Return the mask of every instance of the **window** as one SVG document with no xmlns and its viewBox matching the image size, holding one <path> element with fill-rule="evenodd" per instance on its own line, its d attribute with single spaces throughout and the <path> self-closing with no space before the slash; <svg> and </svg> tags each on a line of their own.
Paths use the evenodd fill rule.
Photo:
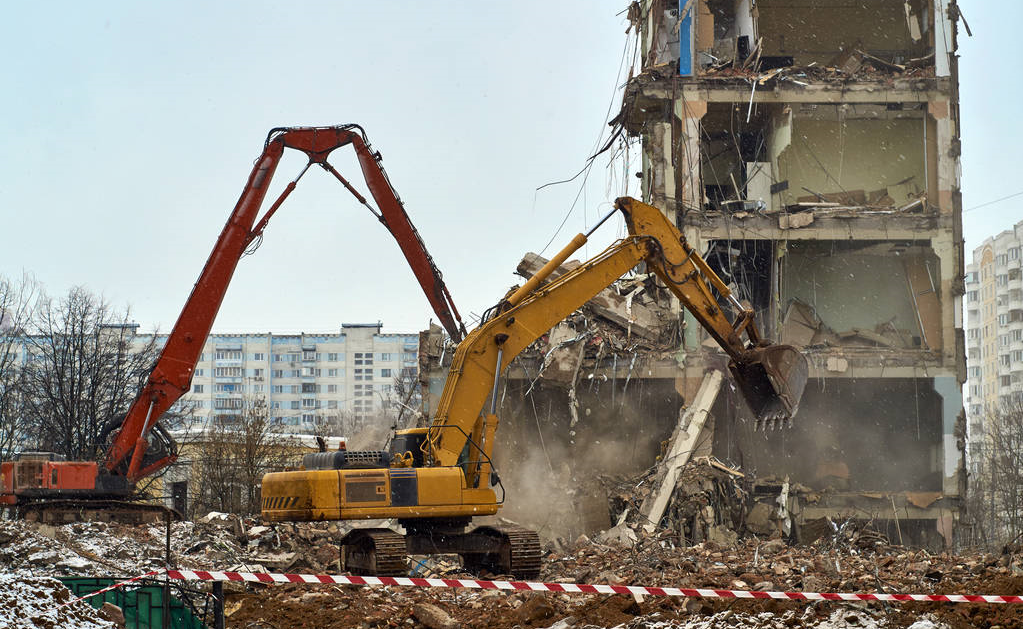
<svg viewBox="0 0 1023 629">
<path fill-rule="evenodd" d="M 1012 330 L 1011 335 L 1012 341 L 1019 341 L 1023 340 L 1023 330 Z"/>
<path fill-rule="evenodd" d="M 290 392 L 293 394 L 299 394 L 301 391 L 301 385 L 291 385 L 290 388 Z"/>
<path fill-rule="evenodd" d="M 306 398 L 302 400 L 302 408 L 315 408 L 315 404 L 316 400 L 312 398 Z"/>
<path fill-rule="evenodd" d="M 392 370 L 390 369 L 381 369 L 380 372 L 380 377 L 384 378 L 388 378 L 392 377 Z"/>
<path fill-rule="evenodd" d="M 289 373 L 290 377 L 296 377 L 296 378 L 301 376 L 301 372 L 300 368 L 295 370 L 290 370 Z"/>
<path fill-rule="evenodd" d="M 386 384 L 381 386 L 381 391 L 386 394 L 387 394 L 391 393 L 393 388 L 391 384 Z"/>
<path fill-rule="evenodd" d="M 389 361 L 393 360 L 392 358 L 392 354 L 390 353 L 381 353 L 379 357 L 380 361 Z"/>
<path fill-rule="evenodd" d="M 214 400 L 214 409 L 242 409 L 242 400 L 237 398 L 223 398 Z"/>
<path fill-rule="evenodd" d="M 327 385 L 327 393 L 337 393 L 338 391 L 338 385 L 334 384 L 329 384 L 331 385 Z"/>
<path fill-rule="evenodd" d="M 1011 260 L 1015 260 L 1019 258 L 1020 251 L 1019 247 L 1013 247 L 1008 250 L 1008 258 Z"/>
<path fill-rule="evenodd" d="M 302 355 L 302 360 L 307 361 L 317 360 L 317 355 L 315 350 L 303 350 Z"/>
<path fill-rule="evenodd" d="M 416 354 L 411 352 L 403 352 L 402 355 L 402 360 L 405 362 L 414 362 L 416 359 Z"/>
<path fill-rule="evenodd" d="M 366 369 L 356 368 L 354 371 L 354 380 L 357 381 L 367 380 L 372 378 L 372 369 Z"/>
<path fill-rule="evenodd" d="M 195 375 L 200 376 L 204 376 L 204 369 L 198 369 L 195 371 Z"/>
<path fill-rule="evenodd" d="M 266 359 L 266 354 L 264 353 L 254 353 L 251 358 L 255 361 L 265 361 Z"/>
<path fill-rule="evenodd" d="M 281 354 L 273 354 L 273 361 L 276 362 L 282 362 L 286 361 L 286 356 Z"/>
<path fill-rule="evenodd" d="M 282 370 L 273 370 L 272 374 L 274 378 L 283 378 L 284 376 L 284 371 Z"/>
<path fill-rule="evenodd" d="M 355 365 L 373 365 L 373 353 L 355 353 L 354 357 L 355 359 Z"/>
<path fill-rule="evenodd" d="M 328 362 L 337 362 L 339 359 L 339 354 L 337 353 L 329 353 L 328 352 L 327 357 Z"/>
<path fill-rule="evenodd" d="M 315 418 L 314 414 L 303 414 L 302 417 L 302 422 L 305 423 L 309 424 L 313 423 Z"/>
<path fill-rule="evenodd" d="M 216 360 L 241 360 L 242 356 L 241 351 L 228 351 L 216 351 L 215 356 Z"/>
<path fill-rule="evenodd" d="M 220 377 L 242 377 L 242 367 L 216 367 L 215 370 L 215 376 Z"/>
<path fill-rule="evenodd" d="M 998 321 L 999 325 L 1007 325 L 1009 320 L 1009 319 L 1007 314 L 1002 314 L 998 315 Z"/>
<path fill-rule="evenodd" d="M 273 385 L 272 389 L 273 393 L 283 393 L 284 391 L 284 386 L 282 385 Z"/>
<path fill-rule="evenodd" d="M 199 358 L 200 362 L 205 361 L 207 360 L 207 356 L 206 353 L 201 353 Z"/>
<path fill-rule="evenodd" d="M 996 256 L 996 264 L 1001 265 L 1006 265 L 1007 263 L 1007 254 L 1000 254 Z"/>
<path fill-rule="evenodd" d="M 328 400 L 327 404 L 327 408 L 330 409 L 337 409 L 338 407 L 338 401 L 336 400 Z"/>
<path fill-rule="evenodd" d="M 309 383 L 305 383 L 301 385 L 301 393 L 315 393 L 317 388 L 315 384 Z"/>
<path fill-rule="evenodd" d="M 241 385 L 229 384 L 216 384 L 214 390 L 217 392 L 241 392 Z"/>
<path fill-rule="evenodd" d="M 204 385 L 200 384 L 197 384 L 193 385 L 193 392 L 196 393 L 203 393 L 204 387 Z"/>
<path fill-rule="evenodd" d="M 298 400 L 295 400 L 291 401 L 290 406 L 292 410 L 298 410 L 300 407 L 300 403 Z"/>
<path fill-rule="evenodd" d="M 328 369 L 327 372 L 327 376 L 330 377 L 337 377 L 338 375 L 338 369 L 334 368 L 332 369 Z"/>
<path fill-rule="evenodd" d="M 967 292 L 967 297 L 968 301 L 973 302 L 978 301 L 978 291 L 976 290 L 972 290 Z"/>
</svg>

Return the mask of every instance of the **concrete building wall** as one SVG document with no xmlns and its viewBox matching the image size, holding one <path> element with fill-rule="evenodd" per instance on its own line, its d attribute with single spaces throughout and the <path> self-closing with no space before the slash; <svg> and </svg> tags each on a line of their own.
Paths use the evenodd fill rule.
<svg viewBox="0 0 1023 629">
<path fill-rule="evenodd" d="M 924 0 L 908 2 L 811 0 L 806 2 L 696 0 L 689 15 L 678 14 L 687 3 L 646 0 L 633 13 L 640 35 L 644 68 L 626 85 L 622 119 L 627 132 L 642 140 L 644 200 L 665 209 L 737 293 L 751 301 L 769 336 L 804 346 L 812 369 L 807 395 L 792 432 L 753 436 L 746 410 L 726 395 L 715 406 L 715 451 L 719 456 L 815 487 L 816 462 L 838 450 L 850 469 L 843 490 L 825 493 L 812 512 L 838 516 L 856 511 L 890 519 L 895 502 L 883 507 L 876 499 L 878 492 L 903 497 L 896 516 L 920 521 L 922 542 L 939 530 L 949 540 L 964 484 L 962 383 L 966 378 L 966 345 L 961 318 L 964 268 L 959 181 L 958 86 L 954 23 L 945 2 Z M 707 367 L 720 362 L 696 322 L 687 318 L 683 391 L 692 391 Z M 692 32 L 680 34 L 682 51 L 691 41 L 696 53 L 694 67 L 686 73 L 686 58 L 672 58 L 661 33 L 691 22 Z M 980 367 L 997 374 L 996 356 Z M 997 394 L 993 379 L 981 383 Z"/>
</svg>

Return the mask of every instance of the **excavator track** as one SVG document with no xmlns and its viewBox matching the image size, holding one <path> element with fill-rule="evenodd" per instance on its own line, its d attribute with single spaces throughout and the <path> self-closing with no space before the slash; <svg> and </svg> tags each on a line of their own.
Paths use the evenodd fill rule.
<svg viewBox="0 0 1023 629">
<path fill-rule="evenodd" d="M 512 525 L 478 527 L 467 536 L 485 536 L 498 542 L 496 549 L 486 554 L 462 552 L 463 563 L 467 570 L 478 572 L 482 569 L 501 575 L 509 574 L 519 579 L 535 579 L 539 577 L 541 566 L 541 548 L 538 534 L 535 531 Z"/>
<path fill-rule="evenodd" d="M 538 532 L 515 526 L 500 526 L 496 527 L 506 538 L 510 548 L 510 563 L 508 572 L 519 579 L 535 579 L 539 577 L 541 566 L 541 547 Z"/>
<path fill-rule="evenodd" d="M 117 522 L 127 524 L 140 524 L 163 521 L 168 517 L 179 522 L 183 517 L 178 511 L 164 506 L 125 500 L 83 500 L 65 499 L 63 500 L 44 500 L 18 505 L 18 516 L 24 520 L 57 525 L 74 522 L 91 521 Z"/>
<path fill-rule="evenodd" d="M 406 561 L 407 550 L 404 536 L 387 529 L 365 529 L 352 532 L 343 539 L 343 552 L 345 569 L 352 574 L 363 576 L 402 576 L 408 573 Z"/>
</svg>

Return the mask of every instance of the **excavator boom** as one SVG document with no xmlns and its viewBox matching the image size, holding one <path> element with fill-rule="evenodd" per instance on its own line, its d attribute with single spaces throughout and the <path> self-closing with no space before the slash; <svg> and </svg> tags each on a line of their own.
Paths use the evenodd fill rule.
<svg viewBox="0 0 1023 629">
<path fill-rule="evenodd" d="M 616 201 L 616 209 L 622 212 L 630 235 L 574 270 L 543 286 L 541 282 L 588 239 L 581 233 L 521 288 L 510 295 L 497 309 L 498 313 L 470 333 L 455 351 L 428 438 L 430 452 L 438 466 L 454 466 L 464 450 L 467 438 L 487 415 L 480 412 L 493 390 L 492 383 L 518 353 L 608 285 L 643 261 L 647 264 L 730 357 L 730 372 L 757 421 L 766 426 L 794 417 L 807 379 L 807 359 L 792 346 L 767 343 L 760 335 L 751 309 L 744 307 L 673 225 L 656 208 L 627 197 Z M 731 321 L 719 305 L 715 292 L 736 311 Z"/>
<path fill-rule="evenodd" d="M 731 371 L 756 418 L 766 424 L 794 416 L 807 377 L 807 361 L 795 347 L 771 344 L 760 337 L 751 310 L 740 304 L 680 233 L 656 208 L 625 197 L 615 203 L 624 216 L 630 233 L 593 258 L 549 283 L 543 283 L 571 254 L 585 244 L 589 235 L 579 234 L 540 271 L 484 315 L 484 321 L 457 345 L 431 426 L 396 432 L 388 451 L 318 453 L 305 456 L 302 470 L 267 474 L 262 483 L 263 517 L 269 521 L 396 518 L 405 530 L 404 536 L 388 529 L 355 529 L 341 540 L 347 568 L 361 574 L 399 574 L 404 568 L 404 553 L 450 552 L 462 555 L 466 569 L 486 568 L 494 572 L 532 579 L 539 572 L 539 541 L 535 532 L 481 527 L 463 533 L 471 517 L 495 514 L 500 504 L 493 488 L 501 485 L 491 461 L 498 422 L 496 411 L 500 377 L 513 358 L 560 321 L 641 262 L 645 262 L 729 355 Z M 724 314 L 719 299 L 734 313 L 731 319 Z"/>
<path fill-rule="evenodd" d="M 173 463 L 177 457 L 176 443 L 156 422 L 190 388 L 193 372 L 241 256 L 257 247 L 267 223 L 311 166 L 317 164 L 337 179 L 392 233 L 435 311 L 453 339 L 462 340 L 465 330 L 439 271 L 384 171 L 380 153 L 373 150 L 362 128 L 353 124 L 324 127 L 284 127 L 271 130 L 238 200 L 220 234 L 146 382 L 125 416 L 107 424 L 99 437 L 102 444 L 113 434 L 101 470 L 92 462 L 45 461 L 56 468 L 51 478 L 73 478 L 73 486 L 54 480 L 49 485 L 23 488 L 37 498 L 72 490 L 84 498 L 129 494 L 141 479 Z M 257 222 L 257 217 L 285 148 L 301 151 L 309 158 L 306 165 Z M 374 202 L 375 208 L 326 160 L 334 150 L 352 145 Z M 0 496 L 5 504 L 17 500 L 18 487 L 0 487 Z M 12 474 L 0 474 L 5 482 Z"/>
</svg>

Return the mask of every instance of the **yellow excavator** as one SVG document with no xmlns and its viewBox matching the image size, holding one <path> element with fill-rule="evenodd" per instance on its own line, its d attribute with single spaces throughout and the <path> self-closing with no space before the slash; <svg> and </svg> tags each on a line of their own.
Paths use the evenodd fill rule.
<svg viewBox="0 0 1023 629">
<path fill-rule="evenodd" d="M 628 197 L 617 199 L 615 209 L 586 234 L 579 234 L 532 278 L 484 314 L 483 322 L 457 345 L 438 406 L 429 427 L 396 431 L 388 450 L 367 452 L 339 451 L 307 454 L 300 470 L 266 474 L 262 481 L 262 516 L 268 521 L 299 521 L 396 519 L 404 534 L 385 528 L 354 529 L 340 540 L 346 569 L 356 574 L 396 575 L 406 573 L 406 554 L 458 553 L 467 570 L 507 574 L 524 579 L 537 578 L 540 568 L 540 545 L 537 533 L 514 526 L 481 526 L 466 532 L 472 517 L 496 514 L 505 496 L 492 462 L 497 425 L 496 404 L 500 375 L 516 355 L 603 289 L 642 262 L 653 271 L 729 355 L 729 367 L 738 388 L 759 424 L 791 423 L 807 381 L 807 359 L 793 346 L 768 343 L 758 332 L 751 309 L 739 302 L 678 230 L 654 207 Z M 616 211 L 623 213 L 629 234 L 577 268 L 549 282 L 544 281 Z M 718 297 L 733 311 L 730 319 L 721 308 Z"/>
</svg>

